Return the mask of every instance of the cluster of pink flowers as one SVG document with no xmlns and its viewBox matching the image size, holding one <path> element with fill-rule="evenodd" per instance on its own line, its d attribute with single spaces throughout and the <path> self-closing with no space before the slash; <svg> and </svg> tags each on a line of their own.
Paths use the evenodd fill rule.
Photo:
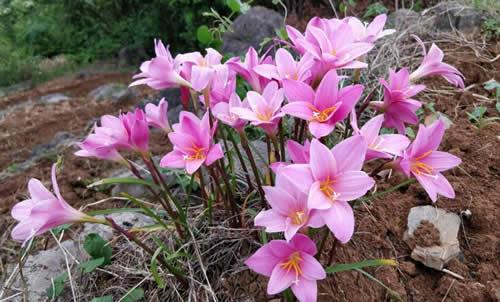
<svg viewBox="0 0 500 302">
<path fill-rule="evenodd" d="M 275 182 L 262 187 L 269 208 L 261 211 L 254 220 L 256 226 L 264 227 L 266 232 L 283 232 L 285 240 L 273 240 L 263 246 L 245 262 L 253 270 L 270 278 L 267 291 L 270 295 L 279 293 L 289 287 L 300 301 L 316 301 L 317 281 L 326 278 L 325 270 L 314 256 L 317 252 L 314 242 L 305 235 L 308 228 L 328 228 L 340 243 L 347 243 L 354 234 L 355 220 L 350 202 L 363 197 L 375 184 L 374 176 L 363 171 L 364 163 L 373 160 L 386 160 L 389 167 L 402 171 L 406 176 L 416 178 L 434 202 L 439 194 L 449 198 L 455 197 L 453 189 L 441 173 L 460 164 L 460 159 L 450 154 L 437 150 L 444 133 L 444 124 L 439 120 L 428 126 L 421 125 L 413 143 L 405 134 L 407 124 L 416 125 L 419 120 L 416 112 L 422 103 L 412 98 L 426 88 L 417 80 L 438 74 L 457 87 L 464 87 L 463 77 L 457 69 L 443 62 L 443 52 L 434 44 L 425 55 L 420 66 L 412 72 L 405 68 L 389 70 L 388 80 L 380 79 L 383 89 L 382 100 L 369 103 L 378 114 L 359 127 L 355 109 L 364 92 L 364 86 L 349 80 L 347 69 L 362 69 L 366 67 L 365 56 L 373 48 L 376 40 L 391 34 L 394 30 L 383 30 L 387 16 L 381 15 L 366 25 L 356 18 L 334 19 L 312 18 L 303 34 L 292 26 L 286 27 L 292 49 L 279 48 L 273 56 L 261 56 L 251 47 L 243 60 L 235 57 L 223 62 L 222 55 L 213 49 L 207 49 L 205 57 L 198 52 L 177 55 L 175 59 L 160 41 L 155 41 L 156 57 L 143 63 L 132 85 L 144 84 L 154 89 L 179 88 L 192 94 L 195 112 L 181 111 L 179 122 L 171 126 L 167 117 L 168 104 L 166 100 L 116 117 L 105 115 L 79 147 L 75 155 L 124 162 L 123 151 L 131 151 L 143 155 L 148 154 L 149 125 L 166 132 L 174 148 L 161 159 L 160 166 L 184 169 L 189 175 L 224 158 L 224 151 L 217 139 L 218 121 L 244 135 L 246 125 L 260 127 L 270 138 L 275 138 L 286 115 L 294 117 L 295 123 L 308 129 L 307 139 L 298 138 L 280 142 L 291 159 L 290 163 L 282 153 L 281 162 L 269 162 Z M 57 199 L 41 188 L 33 179 L 29 184 L 32 198 L 14 207 L 13 216 L 22 222 L 13 232 L 14 238 L 23 240 L 61 222 L 83 219 L 67 206 L 55 187 Z M 52 220 L 41 215 L 34 204 L 39 199 L 67 210 L 60 220 Z M 347 126 L 349 113 L 353 135 L 337 142 L 332 148 L 327 146 L 338 125 Z M 237 76 L 245 80 L 251 88 L 242 98 L 236 92 Z M 399 134 L 380 134 L 382 126 L 396 129 Z M 24 226 L 33 218 L 38 222 L 33 230 Z M 195 109 L 201 106 L 206 111 L 200 120 Z"/>
</svg>

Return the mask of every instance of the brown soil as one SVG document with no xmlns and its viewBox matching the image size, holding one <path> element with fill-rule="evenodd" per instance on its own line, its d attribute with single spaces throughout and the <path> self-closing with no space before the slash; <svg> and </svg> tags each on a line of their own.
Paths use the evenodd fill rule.
<svg viewBox="0 0 500 302">
<path fill-rule="evenodd" d="M 441 244 L 440 239 L 440 234 L 438 229 L 431 223 L 429 221 L 423 220 L 414 232 L 412 238 L 413 242 L 412 245 L 417 245 L 423 247 L 429 247 Z"/>
<path fill-rule="evenodd" d="M 389 287 L 405 301 L 496 301 L 500 284 L 500 222 L 499 218 L 500 200 L 500 141 L 497 135 L 500 131 L 500 124 L 495 123 L 478 130 L 468 119 L 466 112 L 471 112 L 475 105 L 487 106 L 487 116 L 498 116 L 494 102 L 478 98 L 475 94 L 492 98 L 489 92 L 482 88 L 483 82 L 492 78 L 499 79 L 500 61 L 488 62 L 478 58 L 470 48 L 463 46 L 440 44 L 447 55 L 447 62 L 454 65 L 466 75 L 466 86 L 477 84 L 466 92 L 455 92 L 434 97 L 435 109 L 448 115 L 454 123 L 446 133 L 440 149 L 462 157 L 462 165 L 444 174 L 456 190 L 456 199 L 439 198 L 436 206 L 458 214 L 468 210 L 473 214 L 469 217 L 463 216 L 459 236 L 462 253 L 446 266 L 449 270 L 463 276 L 464 280 L 457 279 L 447 274 L 423 266 L 410 258 L 411 248 L 403 239 L 409 211 L 414 206 L 432 204 L 423 189 L 417 184 L 385 196 L 355 209 L 356 231 L 352 240 L 347 245 L 336 245 L 331 263 L 346 263 L 378 258 L 396 258 L 400 264 L 397 268 L 387 267 L 369 268 L 365 270 Z M 85 134 L 92 119 L 106 113 L 114 114 L 134 106 L 134 101 L 119 106 L 93 103 L 86 96 L 89 91 L 106 82 L 130 82 L 130 74 L 104 74 L 84 79 L 66 78 L 50 82 L 32 90 L 0 99 L 0 110 L 27 99 L 55 92 L 65 92 L 76 99 L 56 106 L 35 105 L 29 112 L 21 110 L 15 111 L 0 124 L 0 171 L 14 162 L 21 162 L 25 159 L 33 147 L 51 138 L 59 131 L 68 131 L 75 134 Z M 79 205 L 104 198 L 105 194 L 85 189 L 87 183 L 106 174 L 114 165 L 104 161 L 81 159 L 72 155 L 74 149 L 70 148 L 63 152 L 64 168 L 58 178 L 63 194 L 70 203 Z M 331 275 L 319 284 L 319 301 L 395 301 L 383 287 L 355 270 Z M 8 233 L 14 222 L 8 213 L 13 203 L 25 198 L 27 178 L 36 177 L 48 183 L 53 157 L 41 160 L 36 166 L 0 182 L 0 227 Z M 224 291 L 232 301 L 252 300 L 265 301 L 266 279 L 248 271 L 243 271 L 228 279 Z M 8 241 L 3 243 L 0 252 L 2 264 L 15 256 L 9 248 L 17 249 L 18 245 Z M 163 154 L 168 147 L 166 141 L 159 136 L 153 139 L 153 154 Z M 403 181 L 403 177 L 396 175 L 390 179 L 388 183 L 380 182 L 379 190 L 384 190 Z M 425 84 L 430 88 L 450 87 L 441 79 L 433 78 Z M 424 227 L 424 244 L 436 244 L 435 235 Z M 320 258 L 323 265 L 329 258 L 331 241 L 330 237 Z M 153 92 L 143 89 L 140 94 L 145 95 Z M 109 207 L 115 204 L 106 204 L 101 207 Z M 491 53 L 498 52 L 492 48 Z"/>
</svg>

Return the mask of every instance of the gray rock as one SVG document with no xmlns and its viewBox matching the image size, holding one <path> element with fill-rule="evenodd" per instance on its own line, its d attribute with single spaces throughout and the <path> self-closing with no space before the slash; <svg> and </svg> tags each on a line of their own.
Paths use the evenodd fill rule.
<svg viewBox="0 0 500 302">
<path fill-rule="evenodd" d="M 136 88 L 132 87 L 127 87 L 126 85 L 119 83 L 110 83 L 98 87 L 93 90 L 89 93 L 89 97 L 91 97 L 94 101 L 99 102 L 103 101 L 110 100 L 114 103 L 119 103 L 129 101 L 138 96 Z"/>
<path fill-rule="evenodd" d="M 250 145 L 254 159 L 255 159 L 257 169 L 258 169 L 261 175 L 265 175 L 268 173 L 267 152 L 267 146 L 265 142 L 257 140 L 253 140 L 255 141 L 250 141 Z M 238 147 L 241 153 L 244 160 L 252 181 L 256 181 L 255 180 L 254 174 L 247 156 L 242 146 L 238 143 Z M 235 154 L 233 158 L 236 173 L 243 177 L 244 177 L 244 171 L 239 160 Z M 233 144 L 229 144 L 231 149 Z"/>
<path fill-rule="evenodd" d="M 276 35 L 276 30 L 283 26 L 283 17 L 276 11 L 260 6 L 253 6 L 246 14 L 238 16 L 234 21 L 231 27 L 231 30 L 225 33 L 222 38 L 223 42 L 222 52 L 227 53 L 232 53 L 238 55 L 244 55 L 249 47 L 251 46 L 258 50 L 260 48 L 260 44 L 266 37 L 272 37 Z"/>
<path fill-rule="evenodd" d="M 52 280 L 67 271 L 68 265 L 71 269 L 71 273 L 74 282 L 78 282 L 78 272 L 77 267 L 79 262 L 88 260 L 88 256 L 83 247 L 83 243 L 87 235 L 91 233 L 99 234 L 102 238 L 109 241 L 113 236 L 113 230 L 108 226 L 96 224 L 84 224 L 84 228 L 75 241 L 71 240 L 67 240 L 61 243 L 61 247 L 58 245 L 50 249 L 42 251 L 29 256 L 23 268 L 23 275 L 26 282 L 27 290 L 27 301 L 49 301 L 46 295 L 46 290 L 52 285 Z M 119 225 L 127 229 L 134 227 L 141 227 L 155 223 L 151 218 L 140 213 L 117 213 L 108 215 Z M 18 274 L 16 279 L 13 284 L 13 288 L 22 288 L 21 281 Z M 22 301 L 22 296 L 19 296 L 10 301 Z M 68 296 L 71 300 L 71 295 L 64 291 L 62 297 Z M 13 266 L 7 271 L 13 271 Z M 66 302 L 66 297 L 61 299 Z M 68 286 L 65 291 L 69 291 Z M 4 284 L 8 287 L 10 284 Z"/>
<path fill-rule="evenodd" d="M 39 98 L 39 102 L 43 103 L 44 104 L 57 104 L 59 103 L 70 99 L 71 98 L 61 93 L 54 93 L 52 94 L 46 95 Z"/>
<path fill-rule="evenodd" d="M 415 247 L 412 252 L 411 257 L 415 260 L 420 262 L 427 266 L 438 270 L 442 270 L 446 264 L 460 253 L 460 248 L 458 238 L 458 232 L 460 225 L 460 218 L 457 214 L 448 212 L 444 210 L 436 208 L 432 206 L 419 206 L 411 209 L 408 218 L 408 228 L 405 234 L 405 240 L 412 238 L 414 232 L 423 220 L 429 221 L 440 232 L 440 246 L 423 247 L 419 246 L 417 241 Z"/>
<path fill-rule="evenodd" d="M 442 2 L 426 11 L 425 14 L 435 14 L 434 25 L 435 31 L 451 31 L 455 29 L 467 33 L 480 32 L 482 23 L 486 19 L 486 15 L 481 11 L 473 8 L 467 7 L 462 4 L 452 1 L 448 2 Z"/>
<path fill-rule="evenodd" d="M 387 24 L 384 28 L 393 28 L 397 30 L 397 32 L 404 30 L 411 26 L 413 26 L 418 23 L 419 18 L 419 14 L 413 10 L 407 9 L 398 9 L 389 15 L 387 20 Z"/>
</svg>

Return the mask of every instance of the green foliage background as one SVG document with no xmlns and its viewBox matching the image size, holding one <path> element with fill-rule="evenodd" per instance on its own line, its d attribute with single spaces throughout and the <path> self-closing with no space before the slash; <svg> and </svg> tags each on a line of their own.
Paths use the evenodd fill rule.
<svg viewBox="0 0 500 302">
<path fill-rule="evenodd" d="M 197 27 L 210 21 L 202 14 L 212 8 L 222 14 L 229 14 L 231 11 L 225 0 L 37 0 L 0 0 L 0 87 L 35 77 L 38 72 L 37 67 L 39 59 L 64 54 L 77 64 L 84 64 L 99 59 L 115 56 L 122 47 L 126 46 L 130 49 L 144 49 L 151 54 L 153 47 L 153 38 L 160 38 L 169 44 L 174 53 L 198 48 L 196 33 Z"/>
</svg>

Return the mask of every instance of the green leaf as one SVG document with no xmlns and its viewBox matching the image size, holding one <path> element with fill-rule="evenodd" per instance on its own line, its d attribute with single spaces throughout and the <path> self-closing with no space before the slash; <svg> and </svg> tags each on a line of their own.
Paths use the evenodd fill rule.
<svg viewBox="0 0 500 302">
<path fill-rule="evenodd" d="M 500 101 L 496 102 L 496 109 L 499 114 L 500 112 Z"/>
<path fill-rule="evenodd" d="M 196 34 L 198 41 L 202 43 L 203 44 L 209 44 L 212 40 L 212 35 L 209 29 L 206 25 L 203 25 L 198 27 Z"/>
<path fill-rule="evenodd" d="M 66 272 L 51 280 L 52 282 L 51 286 L 46 290 L 46 294 L 50 299 L 54 299 L 60 295 L 64 289 L 65 283 L 68 279 L 69 276 L 67 272 Z"/>
<path fill-rule="evenodd" d="M 361 269 L 366 267 L 379 266 L 397 266 L 398 264 L 396 260 L 394 259 L 375 259 L 373 260 L 367 260 L 359 262 L 353 263 L 341 264 L 337 264 L 326 268 L 325 271 L 328 273 L 335 273 L 352 270 L 357 269 Z"/>
<path fill-rule="evenodd" d="M 114 184 L 136 184 L 140 185 L 149 186 L 156 189 L 159 189 L 159 187 L 151 181 L 137 178 L 133 177 L 124 177 L 122 178 L 108 178 L 102 179 L 87 186 L 87 188 L 92 188 L 98 186 Z"/>
<path fill-rule="evenodd" d="M 93 302 L 113 302 L 113 298 L 112 295 L 105 295 L 107 296 L 97 297 L 94 298 L 90 301 Z"/>
<path fill-rule="evenodd" d="M 102 264 L 106 265 L 110 263 L 112 252 L 112 248 L 105 244 L 107 243 L 102 237 L 95 233 L 91 233 L 86 236 L 84 243 L 84 248 L 89 255 L 94 259 L 97 259 L 103 257 L 104 261 Z"/>
<path fill-rule="evenodd" d="M 226 5 L 230 8 L 233 13 L 237 13 L 240 12 L 241 6 L 241 4 L 239 0 L 226 0 Z"/>
<path fill-rule="evenodd" d="M 165 288 L 165 283 L 161 277 L 160 276 L 158 272 L 157 260 L 156 260 L 159 255 L 163 250 L 162 246 L 161 248 L 160 246 L 155 252 L 151 260 L 150 269 L 151 267 L 151 272 L 156 283 L 157 283 L 158 287 L 162 289 Z"/>
<path fill-rule="evenodd" d="M 133 302 L 138 301 L 144 297 L 144 290 L 141 288 L 136 288 L 132 290 L 124 296 L 122 297 L 121 301 L 124 302 Z"/>
<path fill-rule="evenodd" d="M 98 267 L 104 263 L 105 259 L 104 257 L 99 257 L 101 258 L 98 258 L 87 261 L 80 263 L 79 267 L 83 270 L 84 273 L 88 273 L 92 272 Z"/>
<path fill-rule="evenodd" d="M 483 118 L 483 117 L 487 110 L 487 108 L 483 106 L 478 106 L 480 107 L 475 107 L 471 114 L 473 116 L 479 119 Z"/>
<path fill-rule="evenodd" d="M 122 196 L 126 197 L 127 199 L 142 209 L 146 215 L 154 219 L 157 223 L 161 225 L 166 229 L 169 229 L 163 220 L 163 219 L 137 199 L 130 195 L 126 193 L 122 193 Z"/>
<path fill-rule="evenodd" d="M 138 208 L 112 208 L 110 209 L 98 210 L 87 212 L 86 214 L 93 216 L 100 215 L 107 215 L 117 213 L 140 213 L 144 212 L 142 209 Z"/>
<path fill-rule="evenodd" d="M 500 83 L 499 83 L 495 80 L 491 80 L 487 82 L 486 82 L 484 86 L 485 89 L 488 90 L 499 89 L 500 87 Z"/>
<path fill-rule="evenodd" d="M 413 139 L 415 138 L 415 134 L 412 128 L 408 127 L 406 129 L 406 135 L 411 138 Z"/>
<path fill-rule="evenodd" d="M 56 237 L 60 235 L 63 231 L 70 228 L 71 224 L 64 224 L 62 225 L 61 225 L 52 229 L 52 231 Z"/>
<path fill-rule="evenodd" d="M 368 6 L 364 15 L 363 18 L 367 18 L 376 16 L 388 12 L 388 9 L 381 3 L 379 1 Z"/>
</svg>

